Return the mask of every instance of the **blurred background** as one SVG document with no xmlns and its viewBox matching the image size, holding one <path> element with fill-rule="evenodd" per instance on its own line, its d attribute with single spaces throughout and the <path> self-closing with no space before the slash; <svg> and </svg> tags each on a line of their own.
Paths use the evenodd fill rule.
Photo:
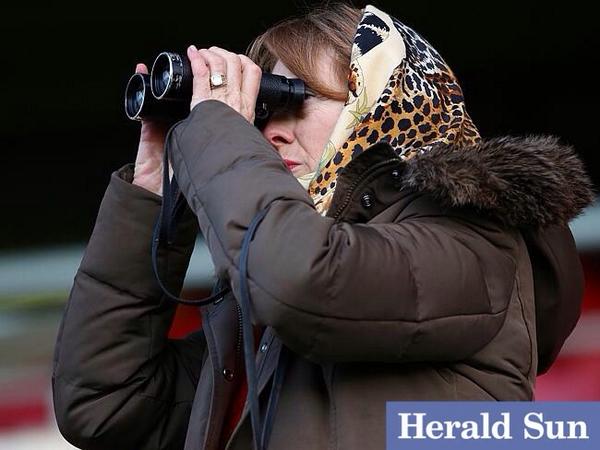
<svg viewBox="0 0 600 450">
<path fill-rule="evenodd" d="M 161 50 L 184 51 L 191 42 L 200 47 L 219 46 L 242 54 L 252 38 L 277 21 L 319 2 L 295 1 L 232 3 L 187 2 L 168 5 L 134 2 L 111 6 L 103 2 L 69 4 L 46 1 L 43 6 L 19 5 L 4 6 L 0 24 L 4 54 L 0 80 L 1 99 L 0 122 L 2 213 L 0 224 L 0 449 L 69 449 L 54 426 L 50 390 L 52 352 L 61 315 L 111 173 L 135 157 L 140 124 L 127 120 L 123 112 L 123 90 L 138 61 L 149 65 Z M 530 0 L 494 2 L 384 1 L 369 2 L 408 24 L 430 41 L 454 70 L 464 90 L 468 110 L 484 137 L 531 134 L 554 134 L 576 148 L 598 188 L 600 180 L 598 157 L 596 66 L 599 62 L 596 17 L 583 2 L 541 4 Z M 580 253 L 586 279 L 584 314 L 552 369 L 538 379 L 537 398 L 541 400 L 600 400 L 600 204 L 596 203 L 570 224 Z M 185 284 L 185 296 L 207 295 L 213 278 L 210 256 L 199 236 Z M 195 308 L 181 307 L 170 334 L 178 337 L 199 326 L 201 320 Z"/>
</svg>

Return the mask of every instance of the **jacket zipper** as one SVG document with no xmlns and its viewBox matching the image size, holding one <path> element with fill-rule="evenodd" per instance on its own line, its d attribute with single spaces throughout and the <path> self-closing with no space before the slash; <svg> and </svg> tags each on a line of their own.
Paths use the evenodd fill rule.
<svg viewBox="0 0 600 450">
<path fill-rule="evenodd" d="M 237 337 L 235 351 L 235 361 L 238 362 L 238 356 L 241 352 L 243 332 L 243 328 L 241 308 L 235 298 L 234 299 L 238 321 Z M 232 431 L 227 440 L 223 448 L 227 447 L 233 436 L 235 435 L 241 424 L 241 416 L 240 419 Z M 236 373 L 241 373 L 241 369 L 240 371 L 236 371 Z"/>
<path fill-rule="evenodd" d="M 236 360 L 237 362 L 237 357 L 240 353 L 242 344 L 242 325 L 243 327 L 241 308 L 237 301 L 234 299 L 237 313 L 238 323 L 237 336 L 235 352 Z"/>
<path fill-rule="evenodd" d="M 346 208 L 350 202 L 353 193 L 357 186 L 366 178 L 372 173 L 381 167 L 383 167 L 392 163 L 397 163 L 401 160 L 398 158 L 392 158 L 380 162 L 374 165 L 368 170 L 364 172 L 353 181 L 348 190 L 341 205 L 337 209 L 332 217 L 337 222 L 342 213 Z"/>
</svg>

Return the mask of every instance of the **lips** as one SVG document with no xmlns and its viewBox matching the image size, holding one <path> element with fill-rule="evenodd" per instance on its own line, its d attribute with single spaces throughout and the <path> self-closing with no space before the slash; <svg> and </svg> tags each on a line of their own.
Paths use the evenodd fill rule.
<svg viewBox="0 0 600 450">
<path fill-rule="evenodd" d="M 299 162 L 287 159 L 285 159 L 283 160 L 286 165 L 287 165 L 290 170 L 294 168 L 296 166 L 301 164 Z"/>
</svg>

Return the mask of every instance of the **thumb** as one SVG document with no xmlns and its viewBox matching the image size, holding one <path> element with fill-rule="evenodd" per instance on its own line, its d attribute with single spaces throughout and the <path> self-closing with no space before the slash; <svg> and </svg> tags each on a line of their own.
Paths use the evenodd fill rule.
<svg viewBox="0 0 600 450">
<path fill-rule="evenodd" d="M 141 63 L 137 63 L 139 64 L 136 64 L 135 73 L 137 73 L 148 74 L 148 70 L 145 64 Z"/>
</svg>

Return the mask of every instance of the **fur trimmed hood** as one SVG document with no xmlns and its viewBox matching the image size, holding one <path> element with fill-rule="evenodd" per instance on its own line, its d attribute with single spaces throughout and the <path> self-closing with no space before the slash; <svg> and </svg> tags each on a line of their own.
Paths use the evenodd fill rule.
<svg viewBox="0 0 600 450">
<path fill-rule="evenodd" d="M 597 194 L 582 161 L 571 146 L 560 143 L 558 138 L 553 136 L 534 136 L 516 137 L 509 136 L 484 140 L 472 147 L 462 149 L 450 144 L 435 145 L 431 149 L 408 160 L 403 175 L 403 185 L 428 192 L 448 206 L 472 206 L 498 217 L 507 225 L 520 227 L 559 224 L 565 225 L 593 203 Z"/>
</svg>

